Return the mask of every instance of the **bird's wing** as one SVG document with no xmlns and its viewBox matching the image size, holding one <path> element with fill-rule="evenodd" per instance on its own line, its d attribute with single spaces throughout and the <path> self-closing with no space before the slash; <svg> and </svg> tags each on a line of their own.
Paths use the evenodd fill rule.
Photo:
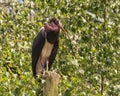
<svg viewBox="0 0 120 96">
<path fill-rule="evenodd" d="M 56 56 L 58 49 L 59 46 L 58 45 L 59 41 L 57 40 L 54 44 L 54 46 L 52 50 L 51 54 L 49 58 L 49 70 Z"/>
<path fill-rule="evenodd" d="M 41 28 L 40 32 L 38 34 L 35 38 L 33 42 L 32 49 L 32 66 L 33 76 L 36 76 L 36 65 L 40 55 L 45 42 L 45 31 L 44 27 L 42 28 Z"/>
</svg>

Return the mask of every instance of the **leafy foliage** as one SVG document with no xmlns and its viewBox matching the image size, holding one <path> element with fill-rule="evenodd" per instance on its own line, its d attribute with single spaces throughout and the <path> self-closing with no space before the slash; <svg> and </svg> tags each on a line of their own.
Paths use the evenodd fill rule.
<svg viewBox="0 0 120 96">
<path fill-rule="evenodd" d="M 11 96 L 15 95 L 26 96 L 34 96 L 39 94 L 41 96 L 42 91 L 41 87 L 42 84 L 37 82 L 32 76 L 31 67 L 31 50 L 32 42 L 34 38 L 37 34 L 42 26 L 52 17 L 56 17 L 60 19 L 64 26 L 69 32 L 65 34 L 65 33 L 61 32 L 60 37 L 60 44 L 58 53 L 55 61 L 53 65 L 52 70 L 56 69 L 61 76 L 61 81 L 59 87 L 59 92 L 60 96 L 102 96 L 100 95 L 109 96 L 116 96 L 120 95 L 120 50 L 120 31 L 119 33 L 120 27 L 120 4 L 119 0 L 65 0 L 64 2 L 60 0 L 56 1 L 52 0 L 50 1 L 46 0 L 42 1 L 38 0 L 24 0 L 24 2 L 19 2 L 14 0 L 10 0 L 10 2 L 5 1 L 0 3 L 0 63 L 0 95 L 3 96 Z"/>
</svg>

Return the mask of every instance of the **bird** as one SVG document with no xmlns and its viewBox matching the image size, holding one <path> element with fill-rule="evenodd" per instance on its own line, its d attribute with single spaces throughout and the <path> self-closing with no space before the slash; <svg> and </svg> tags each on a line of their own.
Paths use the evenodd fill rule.
<svg viewBox="0 0 120 96">
<path fill-rule="evenodd" d="M 46 24 L 42 27 L 41 27 L 40 31 L 34 39 L 33 41 L 32 48 L 32 68 L 33 76 L 36 77 L 40 75 L 41 74 L 43 74 L 47 69 L 47 71 L 50 70 L 52 63 L 53 65 L 53 61 L 54 61 L 58 50 L 59 44 L 59 36 L 60 30 L 65 31 L 65 30 L 62 25 L 62 23 L 56 18 L 54 17 L 50 19 L 48 23 L 49 24 Z"/>
</svg>

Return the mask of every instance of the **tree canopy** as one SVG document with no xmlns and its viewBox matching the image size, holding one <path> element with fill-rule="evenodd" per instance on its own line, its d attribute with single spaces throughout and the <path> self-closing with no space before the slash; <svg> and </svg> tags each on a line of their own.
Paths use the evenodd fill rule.
<svg viewBox="0 0 120 96">
<path fill-rule="evenodd" d="M 62 96 L 103 96 L 101 95 L 108 96 L 120 96 L 120 1 L 118 0 L 42 0 L 0 0 L 0 96 L 42 96 L 42 83 L 38 83 L 32 76 L 31 63 L 31 48 L 33 40 L 38 33 L 41 27 L 52 17 L 57 17 L 63 24 L 65 29 L 68 30 L 68 33 L 60 32 L 60 42 L 59 49 L 58 53 L 51 70 L 57 70 L 61 77 L 61 80 L 59 86 L 59 95 Z"/>
</svg>

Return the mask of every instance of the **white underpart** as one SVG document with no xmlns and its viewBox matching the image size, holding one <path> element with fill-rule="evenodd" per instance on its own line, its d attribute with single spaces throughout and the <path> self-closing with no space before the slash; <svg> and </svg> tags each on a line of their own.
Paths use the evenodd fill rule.
<svg viewBox="0 0 120 96">
<path fill-rule="evenodd" d="M 48 59 L 50 55 L 53 48 L 53 44 L 49 43 L 47 40 L 46 38 L 45 43 L 42 50 L 39 58 L 36 66 L 36 72 L 37 74 L 41 73 L 41 71 L 45 70 L 43 68 L 43 64 L 50 62 L 48 60 Z"/>
<path fill-rule="evenodd" d="M 46 30 L 45 29 L 44 27 L 41 27 L 40 31 L 42 30 Z"/>
<path fill-rule="evenodd" d="M 46 39 L 45 44 L 42 50 L 41 55 L 42 58 L 48 58 L 50 55 L 53 48 L 53 44 L 49 43 Z"/>
</svg>

